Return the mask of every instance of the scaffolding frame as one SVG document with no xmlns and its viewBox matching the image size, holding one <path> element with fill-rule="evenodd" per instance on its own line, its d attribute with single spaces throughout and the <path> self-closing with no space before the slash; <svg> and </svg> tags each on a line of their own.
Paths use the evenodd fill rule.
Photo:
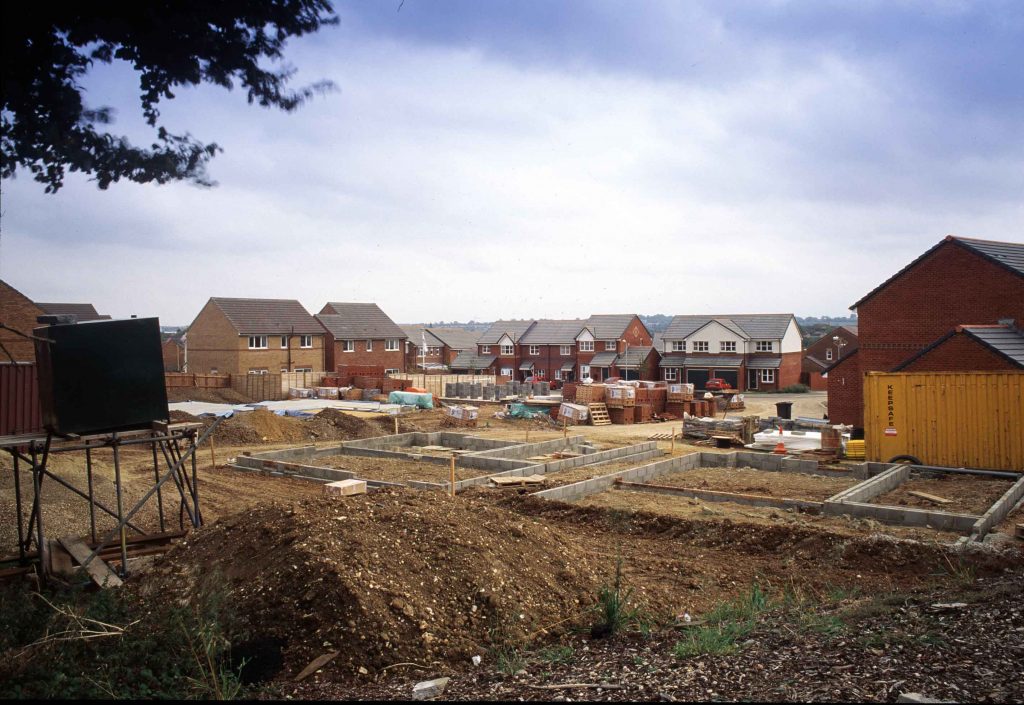
<svg viewBox="0 0 1024 705">
<path fill-rule="evenodd" d="M 99 554 L 117 541 L 119 545 L 120 579 L 128 578 L 128 544 L 167 536 L 168 518 L 164 500 L 178 507 L 178 527 L 181 531 L 202 526 L 196 452 L 217 427 L 222 419 L 218 419 L 200 435 L 201 423 L 167 423 L 156 421 L 147 429 L 74 436 L 59 436 L 51 432 L 0 437 L 0 449 L 11 456 L 14 479 L 18 555 L 10 557 L 23 567 L 37 563 L 39 576 L 45 580 L 50 572 L 43 493 L 46 479 L 61 486 L 85 502 L 88 510 L 91 551 L 86 558 L 76 558 L 83 569 L 88 570 L 93 561 L 103 562 Z M 124 505 L 121 448 L 148 445 L 152 452 L 153 482 L 139 500 L 126 510 Z M 93 452 L 104 448 L 111 448 L 113 459 L 113 480 L 117 507 L 111 508 L 97 498 L 94 487 Z M 86 485 L 83 489 L 58 473 L 49 465 L 53 455 L 83 453 Z M 153 533 L 131 521 L 154 497 L 157 507 L 158 532 Z M 116 525 L 100 536 L 97 532 L 97 511 L 116 520 Z M 31 487 L 23 487 L 22 467 L 31 477 Z M 137 533 L 129 541 L 128 530 Z M 164 489 L 169 481 L 174 489 Z"/>
</svg>

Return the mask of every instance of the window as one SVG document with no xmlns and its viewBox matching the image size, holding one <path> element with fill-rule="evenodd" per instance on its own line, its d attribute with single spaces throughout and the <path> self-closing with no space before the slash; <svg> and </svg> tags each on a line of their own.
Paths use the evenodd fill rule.
<svg viewBox="0 0 1024 705">
<path fill-rule="evenodd" d="M 736 352 L 736 341 L 720 341 L 720 352 Z"/>
<path fill-rule="evenodd" d="M 708 341 L 694 341 L 694 352 L 709 352 L 709 345 Z"/>
<path fill-rule="evenodd" d="M 373 348 L 373 342 L 371 339 L 367 339 L 369 340 L 366 340 L 365 348 L 366 352 L 372 352 Z"/>
<path fill-rule="evenodd" d="M 664 381 L 677 381 L 678 370 L 677 368 L 665 368 L 664 373 Z"/>
<path fill-rule="evenodd" d="M 546 372 L 544 369 L 540 369 L 535 371 L 535 378 L 538 379 L 546 379 Z"/>
<path fill-rule="evenodd" d="M 300 348 L 313 348 L 313 335 L 301 335 L 300 338 Z"/>
<path fill-rule="evenodd" d="M 354 340 L 343 340 L 343 352 L 354 352 L 355 348 Z"/>
<path fill-rule="evenodd" d="M 434 346 L 428 346 L 426 349 L 426 354 L 429 355 L 436 356 L 440 355 L 440 347 Z"/>
<path fill-rule="evenodd" d="M 594 352 L 594 341 L 580 341 L 579 346 L 580 344 L 580 352 Z"/>
<path fill-rule="evenodd" d="M 686 341 L 672 341 L 672 352 L 686 352 Z"/>
<path fill-rule="evenodd" d="M 773 352 L 773 341 L 768 340 L 768 341 L 760 340 L 755 342 L 755 352 Z"/>
<path fill-rule="evenodd" d="M 512 356 L 514 353 L 514 345 L 501 345 L 501 355 L 506 356 Z"/>
<path fill-rule="evenodd" d="M 500 371 L 500 375 L 503 376 L 509 377 L 513 376 L 513 372 L 512 368 L 508 367 L 503 367 Z"/>
<path fill-rule="evenodd" d="M 288 372 L 288 368 L 286 367 L 282 367 L 281 370 L 281 374 L 287 374 Z"/>
<path fill-rule="evenodd" d="M 251 335 L 248 337 L 249 349 L 268 349 L 267 335 Z"/>
<path fill-rule="evenodd" d="M 581 379 L 590 376 L 590 365 L 580 365 L 580 375 Z"/>
<path fill-rule="evenodd" d="M 490 350 L 491 346 L 487 345 L 483 346 L 480 346 L 480 350 L 481 354 L 488 354 L 492 351 Z"/>
<path fill-rule="evenodd" d="M 617 350 L 617 341 L 613 340 L 606 340 L 604 346 L 606 351 L 612 351 Z"/>
<path fill-rule="evenodd" d="M 268 368 L 251 368 L 248 370 L 248 374 L 255 375 L 264 375 L 268 374 Z"/>
<path fill-rule="evenodd" d="M 283 349 L 287 349 L 289 340 L 288 336 L 281 336 L 280 339 L 280 347 Z"/>
<path fill-rule="evenodd" d="M 300 368 L 296 368 L 295 367 L 294 372 L 299 373 L 311 373 L 313 368 L 309 367 L 302 367 Z"/>
<path fill-rule="evenodd" d="M 532 355 L 539 355 L 540 353 L 540 346 L 538 345 L 530 345 L 529 348 L 529 354 Z"/>
<path fill-rule="evenodd" d="M 396 368 L 389 368 L 385 369 L 385 374 L 398 374 L 399 370 Z"/>
<path fill-rule="evenodd" d="M 572 346 L 568 345 L 560 345 L 560 356 L 571 356 L 572 352 Z"/>
<path fill-rule="evenodd" d="M 559 369 L 555 371 L 554 375 L 554 379 L 557 380 L 561 380 L 562 378 L 562 373 L 561 369 Z"/>
<path fill-rule="evenodd" d="M 833 358 L 833 352 L 831 348 L 827 348 L 826 351 L 826 360 L 830 362 Z"/>
<path fill-rule="evenodd" d="M 399 351 L 399 339 L 385 339 L 385 351 Z"/>
<path fill-rule="evenodd" d="M 775 370 L 771 369 L 761 370 L 760 376 L 763 383 L 775 383 Z"/>
<path fill-rule="evenodd" d="M 218 368 L 214 367 L 210 368 L 210 374 L 218 374 Z"/>
</svg>

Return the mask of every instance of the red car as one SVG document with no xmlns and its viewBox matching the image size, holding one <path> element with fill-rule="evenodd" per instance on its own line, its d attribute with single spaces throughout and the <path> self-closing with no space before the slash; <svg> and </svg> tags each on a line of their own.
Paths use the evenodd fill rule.
<svg viewBox="0 0 1024 705">
<path fill-rule="evenodd" d="M 722 378 L 709 378 L 704 387 L 706 391 L 718 391 L 731 389 L 731 386 L 728 381 Z"/>
</svg>

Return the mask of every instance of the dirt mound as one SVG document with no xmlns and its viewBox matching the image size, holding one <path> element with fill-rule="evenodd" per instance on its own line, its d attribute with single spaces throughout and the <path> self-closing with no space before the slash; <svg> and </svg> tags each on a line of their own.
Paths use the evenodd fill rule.
<svg viewBox="0 0 1024 705">
<path fill-rule="evenodd" d="M 310 419 L 304 422 L 309 428 L 308 432 L 319 440 L 351 440 L 383 435 L 381 429 L 364 419 L 345 413 L 336 409 L 325 408 Z"/>
<path fill-rule="evenodd" d="M 188 542 L 170 552 L 143 590 L 169 590 L 187 600 L 200 577 L 219 570 L 228 582 L 228 600 L 258 637 L 286 639 L 286 672 L 294 674 L 321 653 L 336 650 L 341 653 L 328 669 L 348 675 L 362 668 L 373 671 L 401 662 L 465 662 L 497 640 L 566 627 L 581 616 L 606 576 L 608 566 L 582 554 L 571 535 L 474 498 L 450 498 L 408 491 L 389 491 L 354 497 L 305 501 L 291 507 L 267 505 L 221 520 L 194 533 Z"/>
<path fill-rule="evenodd" d="M 301 443 L 310 441 L 310 435 L 301 420 L 293 417 L 279 416 L 265 409 L 259 409 L 249 412 L 240 412 L 221 422 L 214 434 L 215 441 L 230 445 L 254 445 L 262 443 Z"/>
</svg>

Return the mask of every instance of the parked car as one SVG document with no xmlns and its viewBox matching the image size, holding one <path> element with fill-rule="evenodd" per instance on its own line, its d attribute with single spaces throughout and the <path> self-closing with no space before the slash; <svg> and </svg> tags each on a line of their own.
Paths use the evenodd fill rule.
<svg viewBox="0 0 1024 705">
<path fill-rule="evenodd" d="M 731 386 L 728 381 L 722 378 L 709 378 L 705 385 L 705 391 L 718 391 L 731 389 Z"/>
</svg>

